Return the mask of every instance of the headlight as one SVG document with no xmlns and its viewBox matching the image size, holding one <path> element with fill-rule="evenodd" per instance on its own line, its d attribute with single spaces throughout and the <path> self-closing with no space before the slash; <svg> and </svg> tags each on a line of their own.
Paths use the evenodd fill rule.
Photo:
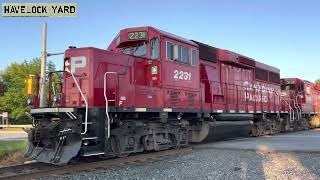
<svg viewBox="0 0 320 180">
<path fill-rule="evenodd" d="M 30 98 L 27 99 L 27 104 L 30 105 L 34 104 L 33 103 L 32 99 Z"/>
<path fill-rule="evenodd" d="M 59 103 L 60 101 L 60 95 L 55 95 L 53 98 L 53 102 L 55 103 Z"/>
</svg>

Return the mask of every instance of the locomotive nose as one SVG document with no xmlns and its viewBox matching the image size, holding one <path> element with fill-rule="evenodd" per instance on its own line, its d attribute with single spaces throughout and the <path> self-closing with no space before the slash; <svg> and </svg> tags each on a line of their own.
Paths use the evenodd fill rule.
<svg viewBox="0 0 320 180">
<path fill-rule="evenodd" d="M 27 149 L 25 153 L 25 157 L 41 162 L 56 164 L 58 165 L 65 164 L 70 161 L 73 157 L 77 156 L 81 146 L 81 140 L 78 125 L 77 127 L 76 121 L 68 121 L 62 117 L 58 118 L 57 117 L 53 118 L 44 118 L 40 120 L 38 126 L 29 130 L 28 135 L 28 144 Z"/>
</svg>

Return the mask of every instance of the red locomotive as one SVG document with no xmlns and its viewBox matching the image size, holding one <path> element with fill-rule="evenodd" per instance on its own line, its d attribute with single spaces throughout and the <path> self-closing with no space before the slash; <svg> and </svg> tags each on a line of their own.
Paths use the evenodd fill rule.
<svg viewBox="0 0 320 180">
<path fill-rule="evenodd" d="M 297 111 L 292 112 L 292 104 L 281 97 L 280 70 L 276 68 L 256 61 L 252 59 L 230 51 L 216 48 L 196 41 L 188 40 L 152 27 L 138 27 L 121 30 L 106 50 L 89 47 L 85 48 L 73 48 L 66 50 L 64 60 L 64 68 L 61 91 L 55 94 L 49 93 L 48 107 L 44 108 L 33 107 L 30 113 L 34 121 L 34 126 L 29 133 L 29 146 L 26 156 L 46 163 L 63 164 L 76 157 L 100 155 L 109 156 L 124 156 L 131 153 L 154 150 L 156 151 L 186 145 L 190 142 L 202 142 L 208 135 L 211 127 L 223 123 L 235 123 L 244 122 L 251 125 L 251 134 L 255 136 L 289 130 L 297 123 L 306 128 L 306 118 L 292 118 L 293 114 L 297 115 Z M 304 101 L 300 100 L 297 105 L 302 107 Z M 37 92 L 31 96 L 38 97 Z M 49 90 L 53 86 L 49 82 Z"/>
<path fill-rule="evenodd" d="M 285 78 L 281 80 L 281 87 L 283 99 L 286 103 L 291 105 L 285 107 L 289 113 L 289 119 L 299 119 L 296 122 L 305 122 L 310 121 L 307 125 L 311 125 L 311 127 L 316 127 L 320 126 L 318 117 L 314 115 L 320 114 L 320 85 L 312 83 L 308 81 L 295 78 Z M 302 126 L 296 123 L 295 127 L 296 129 Z M 299 121 L 300 118 L 305 120 L 303 121 Z"/>
</svg>

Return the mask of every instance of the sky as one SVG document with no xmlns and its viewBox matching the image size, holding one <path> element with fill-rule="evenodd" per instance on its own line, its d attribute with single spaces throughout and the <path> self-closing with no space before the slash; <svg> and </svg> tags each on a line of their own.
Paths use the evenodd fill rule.
<svg viewBox="0 0 320 180">
<path fill-rule="evenodd" d="M 49 0 L 44 2 L 78 2 L 78 16 L 74 18 L 16 18 L 0 17 L 0 70 L 4 69 L 13 62 L 20 62 L 24 60 L 30 60 L 41 55 L 41 44 L 42 22 L 48 22 L 48 53 L 63 53 L 69 46 L 84 47 L 94 47 L 106 49 L 111 41 L 122 28 L 150 25 L 188 39 L 196 40 L 217 47 L 234 51 L 264 63 L 280 68 L 282 77 L 297 77 L 311 81 L 320 78 L 320 1 L 316 0 L 233 0 L 199 0 L 195 1 L 187 0 L 161 0 L 155 1 L 147 0 Z M 62 56 L 48 57 L 61 69 L 63 59 Z M 0 2 L 43 2 L 40 0 L 0 0 Z"/>
</svg>

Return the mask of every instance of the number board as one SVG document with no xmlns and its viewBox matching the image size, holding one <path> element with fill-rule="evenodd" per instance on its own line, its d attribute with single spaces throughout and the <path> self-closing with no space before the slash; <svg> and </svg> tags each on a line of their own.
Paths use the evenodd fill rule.
<svg viewBox="0 0 320 180">
<path fill-rule="evenodd" d="M 147 32 L 145 31 L 136 31 L 134 32 L 128 32 L 128 40 L 143 40 L 147 39 Z"/>
<path fill-rule="evenodd" d="M 295 84 L 295 81 L 293 80 L 288 80 L 287 79 L 286 84 Z"/>
</svg>

